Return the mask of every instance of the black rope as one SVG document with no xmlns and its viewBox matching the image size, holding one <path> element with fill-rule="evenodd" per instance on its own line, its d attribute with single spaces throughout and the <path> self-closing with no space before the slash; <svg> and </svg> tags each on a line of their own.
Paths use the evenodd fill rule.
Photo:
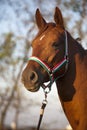
<svg viewBox="0 0 87 130">
<path fill-rule="evenodd" d="M 40 112 L 39 123 L 38 121 L 37 130 L 41 129 L 40 128 L 41 122 L 43 117 L 44 111 L 45 108 L 47 104 L 47 99 L 46 101 L 47 95 L 45 92 L 45 100 L 43 100 Z"/>
</svg>

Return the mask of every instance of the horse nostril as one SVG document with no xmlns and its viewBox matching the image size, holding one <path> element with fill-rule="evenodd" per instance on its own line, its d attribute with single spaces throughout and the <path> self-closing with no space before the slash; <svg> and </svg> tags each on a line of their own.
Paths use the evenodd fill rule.
<svg viewBox="0 0 87 130">
<path fill-rule="evenodd" d="M 30 76 L 30 80 L 33 80 L 35 78 L 35 74 L 33 72 Z"/>
<path fill-rule="evenodd" d="M 33 83 L 37 82 L 38 78 L 38 76 L 36 72 L 32 71 L 31 71 L 29 75 L 29 78 L 32 83 Z"/>
</svg>

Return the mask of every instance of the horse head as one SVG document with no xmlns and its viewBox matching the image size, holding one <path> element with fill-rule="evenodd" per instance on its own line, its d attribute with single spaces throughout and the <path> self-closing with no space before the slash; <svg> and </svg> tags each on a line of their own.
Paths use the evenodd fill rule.
<svg viewBox="0 0 87 130">
<path fill-rule="evenodd" d="M 40 13 L 39 9 L 37 9 L 36 14 L 36 22 L 39 29 L 39 32 L 35 38 L 32 43 L 33 52 L 32 53 L 32 57 L 30 57 L 27 65 L 22 74 L 22 79 L 25 86 L 28 90 L 34 92 L 39 90 L 40 86 L 42 86 L 45 90 L 47 86 L 50 90 L 50 86 L 51 87 L 53 82 L 56 81 L 57 88 L 61 103 L 71 125 L 73 129 L 74 130 L 87 130 L 87 79 L 87 52 L 76 40 L 72 38 L 70 34 L 65 30 L 62 15 L 59 9 L 59 8 L 56 7 L 54 17 L 55 22 L 53 23 L 47 23 Z M 45 84 L 44 83 L 49 81 L 46 86 Z M 69 65 L 68 70 L 67 72 L 67 65 Z M 68 61 L 69 58 L 69 63 Z"/>
<path fill-rule="evenodd" d="M 38 90 L 39 90 L 40 86 L 43 86 L 44 82 L 46 82 L 50 80 L 51 83 L 50 84 L 54 82 L 55 78 L 59 76 L 59 77 L 64 74 L 65 70 L 65 65 L 61 67 L 57 70 L 59 71 L 55 71 L 56 68 L 58 68 L 62 61 L 63 63 L 65 58 L 65 63 L 66 61 L 65 56 L 67 56 L 67 35 L 64 26 L 64 24 L 61 12 L 60 12 L 59 8 L 56 7 L 55 11 L 54 18 L 55 23 L 49 22 L 51 23 L 47 23 L 40 13 L 39 9 L 36 10 L 36 22 L 39 29 L 39 31 L 37 35 L 33 41 L 32 44 L 32 57 L 30 58 L 28 63 L 22 74 L 22 79 L 25 86 L 28 90 L 34 92 Z M 54 71 L 56 72 L 53 72 Z"/>
</svg>

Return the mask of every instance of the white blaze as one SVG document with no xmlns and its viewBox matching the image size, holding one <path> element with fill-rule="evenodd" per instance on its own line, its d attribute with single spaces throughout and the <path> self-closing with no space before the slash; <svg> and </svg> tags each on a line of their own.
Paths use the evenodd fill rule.
<svg viewBox="0 0 87 130">
<path fill-rule="evenodd" d="M 40 42 L 45 36 L 44 34 L 40 39 Z"/>
</svg>

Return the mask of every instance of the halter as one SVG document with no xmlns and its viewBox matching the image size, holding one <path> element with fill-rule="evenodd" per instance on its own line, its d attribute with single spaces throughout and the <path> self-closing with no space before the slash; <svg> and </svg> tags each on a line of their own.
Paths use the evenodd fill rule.
<svg viewBox="0 0 87 130">
<path fill-rule="evenodd" d="M 63 59 L 57 64 L 52 68 L 50 68 L 48 64 L 47 64 L 37 57 L 35 56 L 30 57 L 28 60 L 30 61 L 31 60 L 36 62 L 43 68 L 44 68 L 47 73 L 48 73 L 49 77 L 50 81 L 49 79 L 50 83 L 49 81 L 48 85 L 43 84 L 42 87 L 44 90 L 44 92 L 46 88 L 49 88 L 49 91 L 45 91 L 48 93 L 51 89 L 51 87 L 54 81 L 55 81 L 61 77 L 64 76 L 64 75 L 67 70 L 68 66 L 68 44 L 67 37 L 67 33 L 65 30 L 65 54 Z M 54 77 L 55 72 L 59 71 L 62 67 L 63 66 L 65 65 L 65 72 L 63 74 L 55 78 Z"/>
</svg>

